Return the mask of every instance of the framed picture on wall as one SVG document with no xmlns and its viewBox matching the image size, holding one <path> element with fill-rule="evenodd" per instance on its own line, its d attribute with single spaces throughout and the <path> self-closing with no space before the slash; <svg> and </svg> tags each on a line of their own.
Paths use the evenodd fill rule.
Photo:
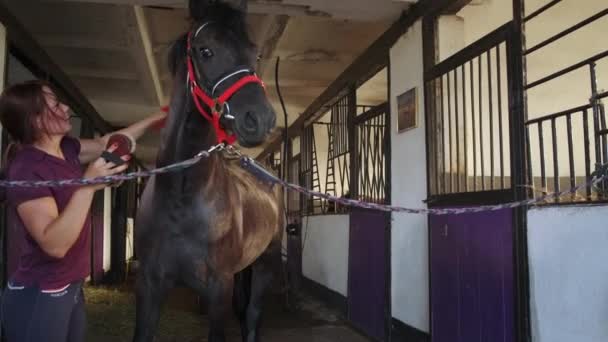
<svg viewBox="0 0 608 342">
<path fill-rule="evenodd" d="M 398 134 L 412 129 L 418 127 L 417 103 L 417 99 L 416 88 L 412 88 L 397 97 Z"/>
</svg>

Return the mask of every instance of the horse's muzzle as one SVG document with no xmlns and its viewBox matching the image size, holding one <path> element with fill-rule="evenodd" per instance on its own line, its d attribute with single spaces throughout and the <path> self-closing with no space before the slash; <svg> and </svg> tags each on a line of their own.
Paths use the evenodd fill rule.
<svg viewBox="0 0 608 342">
<path fill-rule="evenodd" d="M 255 147 L 263 143 L 267 137 L 269 132 L 273 129 L 276 123 L 276 116 L 272 111 L 264 115 L 259 115 L 249 110 L 242 115 L 237 116 L 234 125 L 234 129 L 240 144 L 244 147 Z"/>
</svg>

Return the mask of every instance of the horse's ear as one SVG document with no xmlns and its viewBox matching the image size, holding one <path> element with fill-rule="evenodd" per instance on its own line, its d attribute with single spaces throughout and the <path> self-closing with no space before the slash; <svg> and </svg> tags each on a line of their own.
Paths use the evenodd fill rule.
<svg viewBox="0 0 608 342">
<path fill-rule="evenodd" d="M 203 18 L 208 7 L 215 3 L 218 0 L 189 0 L 189 6 L 190 16 L 195 20 L 200 20 Z"/>
<path fill-rule="evenodd" d="M 189 8 L 191 17 L 196 20 L 201 20 L 204 16 L 207 8 L 217 2 L 223 2 L 240 11 L 247 14 L 248 4 L 248 0 L 189 0 Z"/>
<path fill-rule="evenodd" d="M 224 2 L 225 2 L 234 8 L 244 13 L 247 13 L 248 7 L 248 0 L 224 0 Z"/>
</svg>

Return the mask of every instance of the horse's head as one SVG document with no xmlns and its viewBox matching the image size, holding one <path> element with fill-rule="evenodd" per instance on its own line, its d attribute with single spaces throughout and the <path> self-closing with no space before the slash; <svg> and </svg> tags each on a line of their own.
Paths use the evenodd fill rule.
<svg viewBox="0 0 608 342">
<path fill-rule="evenodd" d="M 232 4 L 216 0 L 190 0 L 190 11 L 194 24 L 188 34 L 182 40 L 186 46 L 190 94 L 196 106 L 210 121 L 217 120 L 216 124 L 230 133 L 234 133 L 240 144 L 246 147 L 257 146 L 263 142 L 276 123 L 276 115 L 266 96 L 263 84 L 255 73 L 255 65 L 257 61 L 257 49 L 249 38 L 245 21 L 246 7 L 246 0 L 234 0 Z"/>
</svg>

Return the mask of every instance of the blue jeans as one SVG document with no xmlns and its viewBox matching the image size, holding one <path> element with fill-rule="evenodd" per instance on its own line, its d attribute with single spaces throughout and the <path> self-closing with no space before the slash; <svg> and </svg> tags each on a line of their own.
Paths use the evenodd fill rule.
<svg viewBox="0 0 608 342">
<path fill-rule="evenodd" d="M 60 342 L 81 342 L 85 340 L 86 324 L 86 318 L 84 306 L 84 296 L 82 288 L 82 282 L 77 282 L 69 285 L 65 288 L 51 291 L 44 291 L 34 287 L 23 287 L 9 283 L 3 294 L 1 303 L 3 331 L 7 342 L 33 342 L 37 341 Z"/>
</svg>

